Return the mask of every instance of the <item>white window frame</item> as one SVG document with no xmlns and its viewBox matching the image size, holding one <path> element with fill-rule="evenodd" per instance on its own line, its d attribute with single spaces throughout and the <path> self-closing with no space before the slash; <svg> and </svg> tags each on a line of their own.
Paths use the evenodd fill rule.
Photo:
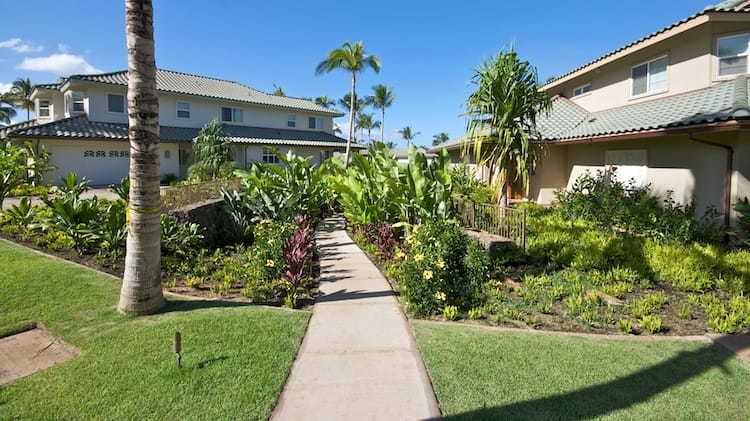
<svg viewBox="0 0 750 421">
<path fill-rule="evenodd" d="M 37 109 L 37 118 L 44 119 L 52 118 L 53 114 L 53 104 L 51 100 L 49 99 L 39 99 Z M 47 113 L 46 117 L 41 115 L 42 106 L 42 102 L 46 102 L 47 103 L 46 110 L 47 108 Z"/>
<path fill-rule="evenodd" d="M 669 72 L 670 64 L 668 55 L 663 55 L 637 64 L 631 67 L 629 80 L 630 84 L 630 96 L 634 99 L 664 93 L 669 91 Z M 651 81 L 650 64 L 666 57 L 667 63 L 665 72 L 667 73 L 666 86 L 665 88 L 657 91 L 651 91 L 650 88 Z M 639 94 L 634 94 L 633 89 L 633 69 L 644 65 L 647 65 L 646 76 L 646 92 Z"/>
<path fill-rule="evenodd" d="M 591 93 L 593 89 L 591 83 L 587 83 L 582 85 L 581 85 L 573 89 L 573 97 L 578 97 L 589 94 Z M 583 90 L 588 86 L 589 90 L 585 92 Z M 579 91 L 580 89 L 580 93 L 576 94 L 576 91 Z"/>
<path fill-rule="evenodd" d="M 289 114 L 287 118 L 287 127 L 292 128 L 296 128 L 296 117 L 298 117 L 294 114 Z"/>
<path fill-rule="evenodd" d="M 220 107 L 220 114 L 219 118 L 220 122 L 235 123 L 240 122 L 244 122 L 244 110 L 239 108 L 231 107 Z M 231 120 L 224 120 L 223 109 L 227 109 L 231 110 Z"/>
<path fill-rule="evenodd" d="M 175 116 L 177 119 L 186 120 L 190 120 L 191 118 L 191 105 L 189 102 L 183 101 L 176 101 L 175 106 Z M 181 117 L 180 115 L 180 111 L 187 112 L 187 117 Z M 187 105 L 187 109 L 180 109 L 180 104 Z"/>
<path fill-rule="evenodd" d="M 66 108 L 68 115 L 75 115 L 84 114 L 87 112 L 86 97 L 85 93 L 77 91 L 70 91 L 70 93 L 65 96 Z M 80 100 L 83 109 L 79 111 L 74 110 L 77 100 Z"/>
<path fill-rule="evenodd" d="M 722 57 L 719 56 L 719 42 L 724 39 L 746 36 L 749 38 L 748 42 L 750 43 L 750 32 L 744 32 L 718 37 L 717 36 L 714 47 L 714 57 L 715 69 L 714 74 L 715 80 L 722 80 L 731 79 L 737 76 L 742 74 L 746 74 L 750 73 L 750 46 L 749 44 L 748 49 L 744 55 L 731 56 L 734 57 L 740 57 L 744 56 L 748 58 L 745 60 L 747 60 L 745 72 L 743 73 L 724 75 L 723 76 L 719 74 L 720 70 L 720 61 Z"/>
<path fill-rule="evenodd" d="M 127 112 L 127 98 L 125 94 L 113 92 L 109 92 L 105 94 L 106 100 L 106 108 L 107 112 L 111 114 L 115 114 L 119 115 L 124 114 Z M 110 110 L 109 105 L 109 99 L 111 95 L 121 96 L 123 99 L 122 104 L 123 102 L 123 110 L 122 112 L 114 111 Z"/>
<path fill-rule="evenodd" d="M 263 163 L 270 164 L 280 164 L 281 162 L 280 158 L 274 153 L 270 150 L 266 148 L 263 148 L 262 153 L 261 160 Z"/>
</svg>

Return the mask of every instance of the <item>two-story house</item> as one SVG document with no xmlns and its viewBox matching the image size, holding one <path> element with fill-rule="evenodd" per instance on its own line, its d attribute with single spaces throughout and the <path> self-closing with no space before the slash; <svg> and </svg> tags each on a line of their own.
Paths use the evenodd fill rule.
<svg viewBox="0 0 750 421">
<path fill-rule="evenodd" d="M 624 181 L 632 179 L 639 185 L 649 184 L 655 193 L 664 194 L 672 190 L 674 199 L 681 203 L 695 202 L 698 217 L 711 205 L 725 214 L 730 222 L 732 203 L 750 196 L 750 108 L 748 104 L 748 54 L 750 50 L 750 0 L 727 0 L 659 30 L 581 66 L 541 87 L 553 99 L 553 110 L 538 121 L 538 134 L 547 146 L 545 155 L 532 178 L 528 196 L 520 188 L 515 193 L 542 204 L 551 203 L 555 190 L 570 188 L 577 178 L 587 171 L 616 167 L 615 174 Z M 464 137 L 444 144 L 459 161 L 460 150 Z"/>
<path fill-rule="evenodd" d="M 192 141 L 204 125 L 214 119 L 220 122 L 226 135 L 233 143 L 233 154 L 238 167 L 244 168 L 255 162 L 278 163 L 278 158 L 265 147 L 272 146 L 284 153 L 290 149 L 301 156 L 312 156 L 315 162 L 321 162 L 336 152 L 345 151 L 346 140 L 334 135 L 333 117 L 343 116 L 341 112 L 317 105 L 309 100 L 268 94 L 235 82 L 160 69 L 156 71 L 160 111 L 160 162 L 162 175 L 172 174 L 183 178 L 192 161 Z M 52 181 L 69 172 L 74 172 L 100 185 L 115 183 L 128 174 L 129 152 L 127 125 L 127 70 L 111 73 L 69 76 L 54 84 L 37 85 L 30 96 L 36 106 L 36 119 L 2 128 L 0 136 L 44 146 L 51 154 L 52 163 L 57 169 L 47 177 Z"/>
</svg>

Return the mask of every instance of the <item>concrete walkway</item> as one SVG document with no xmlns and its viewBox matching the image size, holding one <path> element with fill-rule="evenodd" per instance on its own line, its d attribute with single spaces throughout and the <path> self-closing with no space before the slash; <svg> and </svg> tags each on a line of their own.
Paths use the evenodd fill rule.
<svg viewBox="0 0 750 421">
<path fill-rule="evenodd" d="M 307 332 L 282 394 L 272 416 L 272 420 L 419 420 L 438 418 L 440 414 L 436 399 L 408 324 L 389 285 L 378 270 L 345 233 L 343 218 L 328 218 L 322 224 L 316 236 L 321 257 L 321 295 L 316 302 Z"/>
</svg>

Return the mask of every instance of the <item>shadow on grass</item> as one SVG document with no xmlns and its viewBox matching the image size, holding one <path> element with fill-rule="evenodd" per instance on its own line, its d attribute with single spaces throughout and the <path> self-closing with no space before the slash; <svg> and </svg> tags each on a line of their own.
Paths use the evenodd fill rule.
<svg viewBox="0 0 750 421">
<path fill-rule="evenodd" d="M 227 308 L 252 306 L 256 304 L 247 302 L 212 300 L 168 300 L 163 308 L 159 312 L 158 314 L 172 313 L 177 312 L 183 312 L 213 308 Z"/>
<path fill-rule="evenodd" d="M 478 409 L 442 418 L 449 421 L 467 420 L 499 420 L 512 419 L 535 420 L 566 420 L 570 421 L 588 419 L 605 415 L 614 411 L 625 409 L 646 401 L 671 388 L 679 385 L 715 367 L 719 368 L 728 376 L 728 371 L 724 365 L 733 355 L 720 345 L 713 344 L 694 351 L 685 351 L 666 361 L 610 382 L 592 386 L 562 394 L 495 407 Z"/>
</svg>

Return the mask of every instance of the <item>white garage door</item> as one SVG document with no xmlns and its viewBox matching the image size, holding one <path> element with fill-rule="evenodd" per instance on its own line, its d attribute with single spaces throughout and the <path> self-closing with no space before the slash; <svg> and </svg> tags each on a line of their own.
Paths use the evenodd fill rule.
<svg viewBox="0 0 750 421">
<path fill-rule="evenodd" d="M 129 162 L 129 146 L 127 142 L 92 142 L 82 141 L 76 142 L 59 141 L 46 143 L 45 147 L 51 154 L 52 164 L 58 168 L 48 175 L 48 181 L 57 185 L 59 178 L 70 172 L 75 172 L 80 177 L 86 177 L 95 185 L 105 185 L 117 183 L 128 174 Z"/>
<path fill-rule="evenodd" d="M 627 184 L 633 179 L 636 187 L 642 187 L 646 185 L 647 181 L 647 154 L 646 150 L 609 150 L 605 152 L 605 164 L 607 170 L 614 170 L 615 178 L 619 181 Z"/>
</svg>

